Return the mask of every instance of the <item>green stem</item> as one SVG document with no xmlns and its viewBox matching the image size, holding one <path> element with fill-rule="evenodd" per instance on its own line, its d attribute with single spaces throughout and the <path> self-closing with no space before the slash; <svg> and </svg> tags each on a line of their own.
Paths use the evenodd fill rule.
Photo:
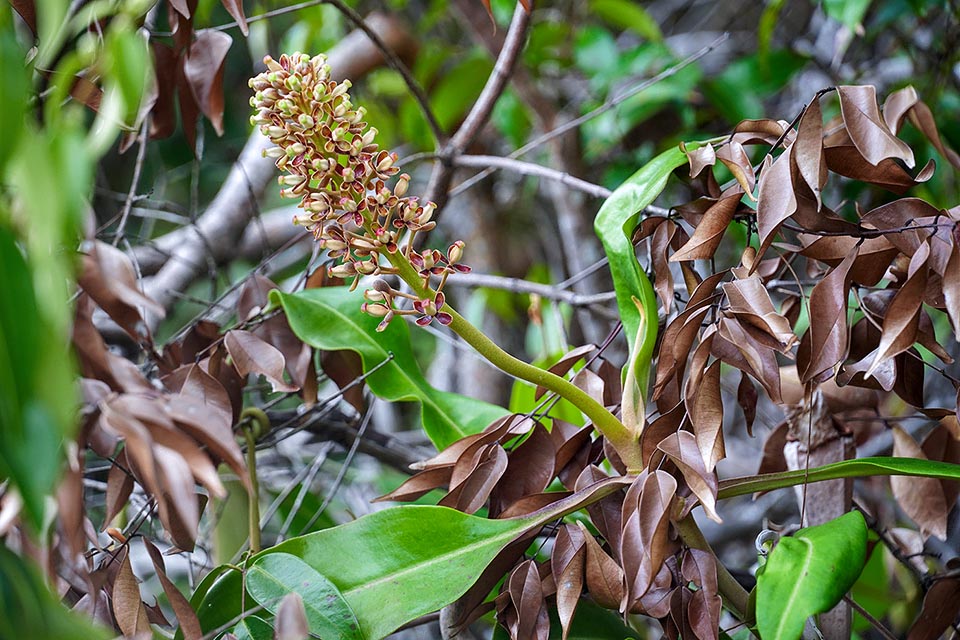
<svg viewBox="0 0 960 640">
<path fill-rule="evenodd" d="M 714 556 L 717 569 L 718 589 L 726 608 L 743 622 L 747 622 L 746 618 L 749 606 L 748 604 L 749 594 L 730 573 L 716 555 L 696 523 L 691 513 L 675 524 L 682 540 L 689 547 L 709 553 Z"/>
<path fill-rule="evenodd" d="M 246 452 L 250 486 L 248 525 L 250 541 L 250 554 L 257 554 L 261 549 L 261 542 L 259 498 L 259 489 L 256 468 L 256 438 L 253 425 L 247 425 L 243 427 L 247 448 Z"/>
<path fill-rule="evenodd" d="M 592 421 L 594 425 L 612 445 L 630 473 L 637 473 L 643 469 L 640 447 L 627 428 L 609 411 L 585 392 L 562 377 L 524 362 L 506 352 L 446 303 L 442 309 L 453 317 L 450 328 L 494 365 L 506 373 L 556 393 L 576 406 Z M 387 258 L 398 271 L 401 278 L 419 295 L 424 298 L 433 297 L 434 292 L 424 286 L 422 279 L 410 263 L 400 255 L 386 253 Z"/>
</svg>

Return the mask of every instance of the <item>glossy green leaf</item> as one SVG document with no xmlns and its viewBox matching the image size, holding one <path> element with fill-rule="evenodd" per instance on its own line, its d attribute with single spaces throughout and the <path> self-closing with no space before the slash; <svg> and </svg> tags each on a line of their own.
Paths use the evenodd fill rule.
<svg viewBox="0 0 960 640">
<path fill-rule="evenodd" d="M 635 376 L 641 395 L 645 395 L 649 374 L 650 364 L 657 335 L 657 322 L 646 322 L 644 335 L 638 336 L 641 320 L 640 313 L 632 298 L 639 300 L 649 318 L 657 318 L 657 299 L 650 280 L 638 262 L 632 242 L 632 236 L 642 212 L 662 191 L 670 174 L 678 167 L 687 162 L 687 155 L 678 147 L 673 147 L 659 155 L 638 171 L 612 193 L 602 206 L 595 219 L 594 227 L 608 258 L 616 292 L 618 308 L 628 342 L 630 357 L 636 372 Z"/>
<path fill-rule="evenodd" d="M 919 476 L 945 479 L 960 480 L 960 465 L 943 462 L 910 458 L 884 457 L 869 457 L 858 459 L 843 461 L 809 469 L 742 477 L 725 480 L 719 483 L 718 499 L 722 499 L 799 485 L 841 478 L 892 475 Z"/>
<path fill-rule="evenodd" d="M 254 615 L 251 615 L 240 621 L 230 632 L 235 635 L 237 640 L 273 640 L 274 635 L 274 631 L 270 624 L 261 618 Z"/>
<path fill-rule="evenodd" d="M 375 331 L 380 320 L 359 310 L 364 300 L 361 291 L 350 292 L 347 287 L 326 287 L 287 295 L 276 290 L 271 292 L 271 300 L 282 305 L 292 328 L 298 337 L 315 348 L 326 350 L 353 350 L 361 356 L 365 373 L 377 368 L 366 379 L 367 386 L 378 396 L 389 401 L 417 401 L 421 403 L 423 428 L 432 441 L 440 450 L 466 435 L 478 432 L 508 412 L 501 407 L 456 394 L 437 390 L 427 382 L 414 358 L 407 326 L 401 319 L 396 319 L 382 332 Z"/>
<path fill-rule="evenodd" d="M 285 553 L 272 553 L 261 557 L 247 570 L 246 587 L 249 594 L 275 616 L 283 598 L 290 593 L 297 593 L 302 597 L 310 632 L 322 638 L 338 638 L 344 640 L 357 640 L 362 639 L 357 618 L 335 585 L 296 556 Z"/>
<path fill-rule="evenodd" d="M 809 616 L 828 611 L 837 604 L 856 581 L 862 570 L 866 557 L 867 528 L 861 512 L 853 511 L 822 525 L 801 529 L 795 536 L 782 538 L 769 555 L 763 571 L 758 575 L 757 594 L 757 627 L 762 640 L 794 640 L 800 637 L 806 620 Z"/>
<path fill-rule="evenodd" d="M 466 592 L 490 561 L 509 543 L 528 530 L 534 529 L 601 498 L 629 482 L 622 478 L 611 478 L 522 518 L 495 520 L 465 514 L 449 508 L 430 506 L 404 506 L 385 509 L 346 524 L 288 540 L 253 557 L 254 567 L 271 554 L 290 554 L 299 558 L 336 587 L 360 623 L 361 637 L 370 640 L 382 638 L 409 621 L 441 608 Z M 220 629 L 242 612 L 242 583 L 239 571 L 223 571 L 209 583 L 200 583 L 205 595 L 191 600 L 205 634 Z"/>
</svg>

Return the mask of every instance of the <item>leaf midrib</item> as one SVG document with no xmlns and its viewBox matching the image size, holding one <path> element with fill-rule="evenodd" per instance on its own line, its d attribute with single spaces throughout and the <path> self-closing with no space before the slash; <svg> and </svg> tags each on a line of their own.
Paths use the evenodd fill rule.
<svg viewBox="0 0 960 640">
<path fill-rule="evenodd" d="M 792 610 L 795 601 L 805 574 L 810 566 L 813 556 L 813 547 L 812 542 L 805 538 L 795 536 L 794 539 L 804 544 L 806 552 L 805 558 L 802 569 L 795 580 L 785 607 L 784 612 Z M 779 622 L 775 628 L 775 638 L 779 638 L 783 637 L 781 633 L 784 627 L 787 619 L 787 615 L 781 615 Z"/>
</svg>

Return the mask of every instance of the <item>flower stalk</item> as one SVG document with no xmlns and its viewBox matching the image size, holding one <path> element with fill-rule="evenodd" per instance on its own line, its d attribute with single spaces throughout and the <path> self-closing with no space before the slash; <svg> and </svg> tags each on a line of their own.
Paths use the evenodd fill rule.
<svg viewBox="0 0 960 640">
<path fill-rule="evenodd" d="M 495 366 L 509 374 L 555 392 L 577 406 L 612 445 L 631 473 L 643 468 L 638 441 L 618 418 L 586 393 L 564 378 L 512 357 L 448 305 L 442 291 L 449 275 L 471 271 L 461 260 L 465 243 L 456 240 L 445 253 L 436 249 L 414 250 L 414 237 L 435 227 L 432 217 L 437 205 L 406 195 L 410 178 L 396 167 L 397 154 L 378 149 L 375 130 L 364 121 L 365 110 L 350 103 L 349 81 L 333 82 L 323 56 L 310 57 L 300 53 L 263 59 L 268 69 L 249 82 L 255 93 L 250 104 L 257 110 L 251 120 L 277 147 L 265 152 L 285 174 L 279 180 L 283 197 L 299 197 L 302 211 L 293 221 L 306 227 L 338 264 L 328 270 L 332 276 L 351 279 L 355 288 L 362 276 L 396 275 L 408 285 L 414 294 L 402 293 L 380 279 L 364 295 L 363 311 L 381 319 L 378 330 L 384 330 L 396 315 L 413 315 L 422 327 L 435 320 L 451 328 Z M 395 177 L 394 187 L 387 185 Z"/>
</svg>

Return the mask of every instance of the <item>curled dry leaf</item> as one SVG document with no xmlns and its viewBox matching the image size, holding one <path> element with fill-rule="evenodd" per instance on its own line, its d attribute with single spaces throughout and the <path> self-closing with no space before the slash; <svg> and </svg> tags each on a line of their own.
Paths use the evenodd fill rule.
<svg viewBox="0 0 960 640">
<path fill-rule="evenodd" d="M 847 308 L 850 270 L 859 254 L 858 247 L 855 247 L 839 266 L 829 272 L 812 290 L 809 301 L 810 327 L 801 346 L 801 352 L 808 354 L 805 358 L 804 366 L 799 366 L 801 383 L 805 384 L 827 372 L 832 373 L 834 367 L 846 358 L 848 333 L 847 326 Z"/>
<path fill-rule="evenodd" d="M 244 377 L 252 373 L 263 375 L 270 382 L 273 392 L 289 392 L 296 391 L 297 387 L 283 381 L 285 362 L 283 355 L 277 348 L 247 331 L 239 330 L 231 330 L 224 336 L 224 345 L 230 355 L 239 374 Z"/>
<path fill-rule="evenodd" d="M 224 62 L 228 51 L 232 43 L 232 38 L 222 31 L 204 30 L 198 34 L 183 62 L 183 74 L 198 108 L 210 121 L 218 135 L 223 135 L 223 114 L 224 110 L 223 85 Z"/>
<path fill-rule="evenodd" d="M 185 640 L 201 640 L 203 633 L 197 615 L 189 602 L 168 577 L 166 573 L 163 559 L 160 551 L 144 536 L 143 543 L 149 555 L 162 588 L 173 610 L 179 624 L 179 629 Z"/>
<path fill-rule="evenodd" d="M 138 341 L 147 339 L 147 327 L 142 313 L 142 309 L 161 318 L 166 314 L 163 307 L 140 291 L 137 275 L 130 258 L 122 251 L 106 243 L 97 240 L 85 245 L 87 249 L 84 254 L 83 267 L 78 278 L 78 284 L 107 314 L 133 338 Z"/>
<path fill-rule="evenodd" d="M 677 489 L 677 482 L 669 473 L 659 470 L 645 476 L 641 475 L 629 489 L 623 505 L 623 530 L 620 545 L 620 553 L 626 587 L 620 606 L 621 613 L 630 611 L 650 587 L 669 551 L 669 526 L 672 501 Z"/>
<path fill-rule="evenodd" d="M 507 455 L 500 443 L 493 443 L 479 448 L 474 456 L 462 459 L 454 468 L 451 481 L 451 490 L 438 504 L 442 506 L 448 506 L 467 513 L 474 513 L 486 502 L 491 492 L 506 470 L 508 462 Z"/>
<path fill-rule="evenodd" d="M 826 182 L 827 170 L 823 152 L 823 134 L 822 115 L 818 96 L 809 103 L 803 113 L 798 128 L 796 141 L 791 148 L 790 157 L 800 177 L 813 194 L 816 202 L 816 208 L 819 213 L 822 207 L 821 190 Z"/>
<path fill-rule="evenodd" d="M 142 633 L 152 635 L 146 608 L 142 600 L 138 581 L 132 570 L 128 551 L 123 551 L 112 590 L 112 606 L 117 625 L 126 636 L 132 636 Z"/>
<path fill-rule="evenodd" d="M 562 629 L 562 640 L 566 640 L 570 630 L 570 626 L 583 590 L 586 552 L 586 542 L 584 533 L 578 526 L 564 524 L 558 532 L 551 556 L 551 570 L 556 584 L 557 610 Z"/>
<path fill-rule="evenodd" d="M 797 211 L 797 202 L 790 169 L 790 154 L 785 152 L 772 161 L 768 155 L 762 167 L 757 207 L 757 222 L 760 245 L 758 256 L 762 256 L 773 241 L 777 232 L 782 224 Z"/>
<path fill-rule="evenodd" d="M 717 640 L 720 626 L 721 601 L 718 591 L 717 568 L 714 554 L 695 549 L 689 549 L 683 559 L 681 571 L 684 579 L 697 585 L 698 589 L 693 595 L 690 602 L 690 622 L 696 637 L 702 640 Z"/>
<path fill-rule="evenodd" d="M 761 331 L 756 337 L 770 347 L 785 353 L 797 339 L 787 319 L 776 310 L 772 302 L 768 291 L 761 278 L 754 276 L 722 284 L 722 288 L 729 302 L 729 312 L 735 315 L 745 329 L 752 328 Z M 763 335 L 769 336 L 774 342 L 767 342 Z"/>
<path fill-rule="evenodd" d="M 604 551 L 582 523 L 578 522 L 585 538 L 585 580 L 589 594 L 602 607 L 609 609 L 616 609 L 620 606 L 624 590 L 624 572 L 614 559 Z"/>
<path fill-rule="evenodd" d="M 725 457 L 725 451 L 723 435 L 723 406 L 720 388 L 720 360 L 715 360 L 696 380 L 692 375 L 688 382 L 686 404 L 698 447 L 703 458 L 706 471 L 713 472 L 717 462 Z"/>
<path fill-rule="evenodd" d="M 919 319 L 928 273 L 926 262 L 929 255 L 929 244 L 923 244 L 911 258 L 907 280 L 899 290 L 887 308 L 884 318 L 880 343 L 873 361 L 864 376 L 869 377 L 884 361 L 909 349 L 916 341 L 919 324 Z"/>
<path fill-rule="evenodd" d="M 578 361 L 588 354 L 596 350 L 596 345 L 588 344 L 573 349 L 566 353 L 555 363 L 548 368 L 548 371 L 558 376 L 564 377 Z M 547 390 L 541 386 L 537 386 L 535 392 L 534 400 L 539 400 Z"/>
<path fill-rule="evenodd" d="M 671 262 L 695 260 L 707 260 L 713 257 L 739 205 L 743 192 L 738 184 L 724 192 L 718 201 L 705 212 L 703 218 L 697 226 L 689 241 L 670 257 Z"/>
<path fill-rule="evenodd" d="M 756 389 L 745 372 L 741 372 L 740 380 L 737 390 L 737 400 L 738 404 L 743 411 L 746 429 L 749 436 L 753 437 L 753 426 L 757 412 L 758 395 Z"/>
<path fill-rule="evenodd" d="M 934 535 L 942 539 L 947 539 L 947 518 L 948 508 L 940 481 L 933 478 L 916 478 L 900 476 L 891 476 L 891 485 L 894 496 L 907 515 L 918 524 L 924 535 Z M 926 456 L 911 436 L 898 426 L 892 426 L 893 442 L 893 456 L 926 460 Z"/>
<path fill-rule="evenodd" d="M 909 167 L 913 167 L 915 163 L 914 154 L 908 145 L 896 137 L 881 117 L 877 100 L 875 86 L 841 86 L 837 87 L 841 111 L 845 126 L 851 140 L 864 159 L 874 166 L 887 159 L 900 159 Z"/>
<path fill-rule="evenodd" d="M 952 149 L 944 145 L 930 109 L 924 102 L 920 100 L 913 86 L 908 86 L 891 94 L 884 103 L 883 112 L 884 121 L 895 134 L 899 132 L 905 115 L 914 126 L 921 131 L 942 156 L 948 160 L 954 167 L 960 169 L 960 156 Z"/>
<path fill-rule="evenodd" d="M 507 580 L 507 589 L 516 617 L 515 626 L 511 630 L 511 637 L 515 640 L 548 640 L 550 625 L 540 575 L 535 562 L 531 560 L 527 560 L 519 565 L 510 575 Z"/>
<path fill-rule="evenodd" d="M 719 523 L 723 522 L 715 510 L 718 487 L 718 481 L 715 473 L 707 472 L 694 435 L 685 431 L 679 431 L 667 437 L 658 444 L 658 449 L 668 456 L 677 466 L 691 491 L 699 500 L 704 509 L 705 514 L 711 519 Z"/>
</svg>

